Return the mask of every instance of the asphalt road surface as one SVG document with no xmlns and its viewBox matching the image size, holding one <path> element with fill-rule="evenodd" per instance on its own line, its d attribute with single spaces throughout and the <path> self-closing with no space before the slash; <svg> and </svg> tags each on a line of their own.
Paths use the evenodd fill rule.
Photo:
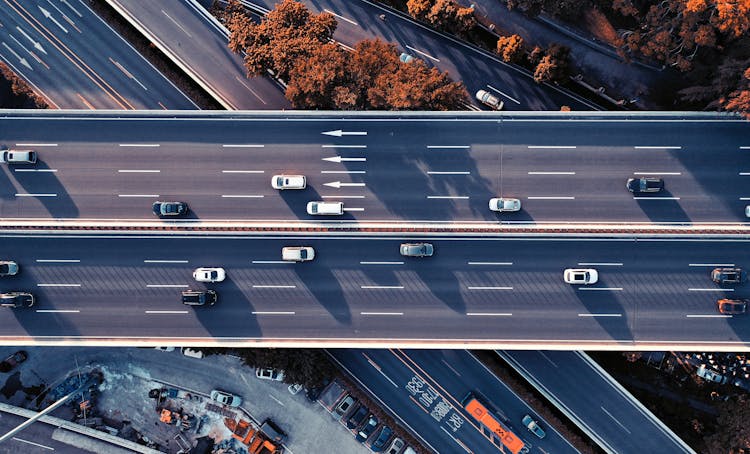
<svg viewBox="0 0 750 454">
<path fill-rule="evenodd" d="M 289 109 L 291 106 L 284 96 L 282 87 L 267 77 L 259 77 L 247 78 L 242 56 L 234 53 L 228 47 L 228 32 L 197 3 L 190 0 L 157 1 L 127 0 L 107 0 L 108 3 L 124 13 L 124 17 L 133 24 L 170 57 L 226 108 L 230 110 L 274 110 Z"/>
<path fill-rule="evenodd" d="M 157 200 L 182 200 L 190 204 L 192 220 L 348 221 L 548 223 L 553 222 L 670 223 L 745 223 L 744 209 L 750 196 L 750 123 L 709 116 L 683 120 L 661 115 L 650 119 L 519 117 L 486 117 L 463 114 L 457 118 L 431 117 L 352 119 L 304 118 L 264 119 L 243 114 L 218 118 L 182 116 L 153 118 L 98 116 L 91 118 L 15 117 L 10 113 L 0 118 L 0 130 L 6 147 L 38 150 L 39 162 L 35 165 L 3 166 L 0 178 L 0 216 L 4 218 L 153 219 L 151 204 Z M 661 176 L 667 185 L 664 192 L 635 197 L 624 187 L 628 177 Z M 271 176 L 282 173 L 307 175 L 307 190 L 278 192 L 270 187 Z M 305 211 L 306 203 L 313 200 L 344 201 L 344 217 L 309 216 Z M 487 208 L 490 197 L 518 197 L 522 203 L 521 212 L 497 214 Z M 322 133 L 343 130 L 341 138 Z"/>
<path fill-rule="evenodd" d="M 694 453 L 692 449 L 588 357 L 585 353 L 556 351 L 504 351 L 499 354 L 504 358 L 536 387 L 551 399 L 568 417 L 588 434 L 608 453 L 645 452 L 680 453 Z"/>
<path fill-rule="evenodd" d="M 491 405 L 496 418 L 502 421 L 506 427 L 523 440 L 527 453 L 578 453 L 563 437 L 532 411 L 526 403 L 465 350 L 374 350 L 339 349 L 328 351 L 389 413 L 407 427 L 427 446 L 437 453 L 463 452 L 472 453 L 498 452 L 477 423 L 463 408 L 462 401 L 470 393 L 483 396 L 487 405 Z M 524 415 L 531 415 L 545 430 L 546 438 L 539 440 L 520 423 Z"/>
<path fill-rule="evenodd" d="M 131 451 L 107 444 L 100 440 L 88 438 L 83 435 L 77 434 L 47 423 L 37 421 L 0 445 L 0 453 L 7 454 L 48 454 L 53 452 L 57 454 L 77 454 L 81 452 L 81 447 L 66 443 L 55 439 L 56 435 L 63 435 L 70 440 L 80 439 L 85 443 L 91 443 L 86 447 L 92 447 L 95 442 L 99 448 L 108 447 L 114 452 L 122 453 Z M 5 434 L 27 420 L 12 413 L 3 412 L 0 416 L 0 433 Z"/>
<path fill-rule="evenodd" d="M 21 269 L 19 276 L 1 278 L 0 290 L 26 290 L 35 293 L 38 302 L 31 308 L 0 311 L 0 335 L 3 340 L 118 339 L 262 339 L 269 342 L 293 338 L 331 346 L 334 342 L 379 340 L 383 345 L 405 345 L 406 341 L 437 342 L 482 342 L 489 347 L 560 344 L 568 346 L 597 344 L 633 348 L 667 342 L 674 346 L 688 342 L 745 348 L 750 337 L 747 316 L 720 315 L 715 301 L 723 297 L 747 297 L 750 290 L 742 286 L 719 286 L 710 281 L 710 269 L 720 265 L 749 266 L 750 254 L 746 240 L 650 240 L 642 238 L 594 239 L 420 237 L 436 247 L 433 258 L 406 258 L 399 255 L 399 244 L 414 237 L 307 236 L 265 237 L 159 234 L 149 236 L 129 233 L 118 236 L 32 235 L 6 234 L 0 237 L 1 259 L 18 261 Z M 219 302 L 213 307 L 195 308 L 181 305 L 180 290 L 209 287 L 219 292 Z M 565 285 L 562 270 L 570 267 L 598 268 L 600 281 L 588 287 Z M 281 248 L 285 246 L 313 246 L 317 252 L 314 262 L 281 263 Z M 226 268 L 227 280 L 214 284 L 197 284 L 190 275 L 195 267 L 218 266 Z"/>
<path fill-rule="evenodd" d="M 94 13 L 83 1 L 37 0 L 8 0 L 0 10 L 0 56 L 13 70 L 47 98 L 53 108 L 102 109 L 196 109 L 198 107 Z"/>
</svg>

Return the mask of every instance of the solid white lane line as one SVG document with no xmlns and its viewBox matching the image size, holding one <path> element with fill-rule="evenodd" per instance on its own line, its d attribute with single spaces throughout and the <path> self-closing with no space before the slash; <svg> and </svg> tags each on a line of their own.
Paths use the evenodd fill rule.
<svg viewBox="0 0 750 454">
<path fill-rule="evenodd" d="M 146 287 L 149 288 L 188 288 L 189 286 L 190 285 L 180 284 L 147 284 Z"/>
<path fill-rule="evenodd" d="M 688 288 L 688 291 L 701 292 L 734 292 L 735 290 L 736 289 L 724 288 Z"/>
<path fill-rule="evenodd" d="M 512 316 L 512 313 L 492 313 L 486 312 L 488 313 L 474 312 L 467 312 L 466 315 L 469 316 L 504 316 L 502 317 L 508 316 Z"/>
<path fill-rule="evenodd" d="M 142 144 L 136 143 L 125 143 L 123 144 L 119 144 L 120 147 L 160 147 L 160 144 L 148 143 L 140 143 Z"/>
<path fill-rule="evenodd" d="M 740 171 L 739 176 L 750 176 L 750 172 L 741 172 Z"/>
<path fill-rule="evenodd" d="M 368 363 L 376 370 L 387 380 L 395 387 L 393 388 L 399 388 L 399 386 L 388 376 L 383 372 L 381 367 L 377 364 L 370 358 L 364 353 L 361 354 L 366 358 Z"/>
<path fill-rule="evenodd" d="M 223 149 L 224 148 L 264 148 L 265 145 L 261 144 L 222 144 Z"/>
<path fill-rule="evenodd" d="M 254 315 L 296 315 L 296 311 L 252 311 L 251 313 Z"/>
<path fill-rule="evenodd" d="M 637 197 L 633 197 L 634 200 L 680 200 L 680 197 L 639 197 L 635 196 Z"/>
<path fill-rule="evenodd" d="M 580 313 L 576 315 L 580 316 L 578 317 L 622 317 L 622 313 Z"/>
<path fill-rule="evenodd" d="M 683 148 L 680 146 L 634 146 L 635 149 L 662 149 L 675 150 L 679 150 Z"/>
<path fill-rule="evenodd" d="M 458 199 L 462 200 L 469 199 L 469 196 L 427 196 L 427 199 Z"/>
<path fill-rule="evenodd" d="M 266 171 L 262 170 L 222 170 L 222 173 L 235 174 L 262 174 Z"/>
<path fill-rule="evenodd" d="M 332 198 L 337 199 L 335 198 L 346 199 L 363 199 L 366 197 L 363 195 L 352 195 L 348 196 L 336 195 L 321 195 L 320 197 L 325 199 L 326 198 Z"/>
<path fill-rule="evenodd" d="M 620 287 L 615 288 L 615 287 L 608 288 L 600 287 L 581 287 L 577 290 L 584 291 L 621 291 L 624 289 Z"/>
<path fill-rule="evenodd" d="M 732 318 L 732 315 L 716 314 L 686 314 L 686 318 Z"/>
<path fill-rule="evenodd" d="M 160 196 L 157 194 L 118 194 L 118 197 L 127 198 L 157 198 Z"/>
<path fill-rule="evenodd" d="M 691 263 L 687 266 L 692 267 L 733 267 L 736 265 L 733 263 Z"/>
<path fill-rule="evenodd" d="M 360 312 L 360 315 L 367 316 L 403 316 L 404 312 Z"/>
<path fill-rule="evenodd" d="M 147 259 L 142 261 L 145 263 L 151 263 L 170 264 L 186 264 L 190 262 L 187 260 L 157 260 Z"/>
<path fill-rule="evenodd" d="M 57 193 L 16 193 L 15 196 L 18 197 L 57 197 Z"/>
<path fill-rule="evenodd" d="M 364 212 L 365 210 L 365 208 L 344 208 L 343 211 L 346 212 Z"/>
<path fill-rule="evenodd" d="M 747 201 L 750 200 L 750 197 L 740 197 L 739 200 L 743 201 Z"/>
<path fill-rule="evenodd" d="M 264 195 L 221 195 L 222 198 L 264 198 Z"/>
<path fill-rule="evenodd" d="M 80 313 L 80 310 L 48 310 L 38 309 L 34 312 L 41 313 Z"/>
<path fill-rule="evenodd" d="M 160 170 L 147 170 L 127 169 L 120 169 L 119 168 L 118 173 L 160 173 Z"/>
<path fill-rule="evenodd" d="M 498 286 L 467 286 L 468 291 L 469 290 L 513 290 L 512 286 L 508 287 Z"/>
<path fill-rule="evenodd" d="M 750 150 L 750 146 L 740 146 L 739 149 L 744 150 Z"/>
<path fill-rule="evenodd" d="M 466 264 L 471 265 L 490 266 L 494 265 L 501 266 L 512 266 L 514 262 L 472 262 L 470 261 Z"/>
<path fill-rule="evenodd" d="M 573 196 L 530 196 L 526 198 L 529 200 L 573 200 L 576 198 Z"/>
<path fill-rule="evenodd" d="M 20 147 L 55 147 L 59 145 L 56 143 L 16 143 L 15 146 Z"/>
<path fill-rule="evenodd" d="M 427 174 L 430 175 L 469 175 L 472 173 L 468 171 L 428 171 Z"/>
<path fill-rule="evenodd" d="M 36 259 L 35 261 L 38 263 L 80 263 L 81 259 Z"/>
<path fill-rule="evenodd" d="M 254 260 L 250 263 L 255 264 L 281 264 L 292 263 L 286 261 L 280 260 Z"/>
<path fill-rule="evenodd" d="M 171 310 L 146 310 L 145 313 L 148 314 L 186 314 L 189 312 L 185 310 L 184 311 L 172 310 Z"/>
<path fill-rule="evenodd" d="M 58 169 L 14 169 L 15 172 L 41 172 L 54 173 L 58 172 Z"/>
<path fill-rule="evenodd" d="M 609 412 L 602 406 L 600 406 L 601 410 L 605 413 L 613 420 L 624 430 L 629 434 L 632 434 L 632 432 L 618 420 Z"/>
<path fill-rule="evenodd" d="M 576 146 L 564 146 L 544 145 L 540 145 L 536 146 L 532 145 L 530 145 L 526 148 L 531 149 L 576 149 Z"/>
<path fill-rule="evenodd" d="M 417 49 L 413 47 L 407 45 L 406 48 L 416 53 L 432 60 L 435 62 L 439 62 L 441 61 L 437 58 Z"/>
<path fill-rule="evenodd" d="M 520 105 L 521 103 L 520 101 L 514 98 L 495 87 L 490 85 L 487 85 L 488 88 L 495 91 L 503 96 Z"/>
<path fill-rule="evenodd" d="M 526 173 L 529 175 L 576 175 L 576 172 L 572 171 L 530 171 Z"/>
<path fill-rule="evenodd" d="M 296 288 L 296 285 L 252 285 L 252 288 L 265 289 L 292 289 Z"/>
<path fill-rule="evenodd" d="M 81 287 L 81 284 L 76 284 L 56 283 L 38 283 L 37 286 L 40 287 Z"/>
<path fill-rule="evenodd" d="M 576 265 L 581 266 L 623 266 L 623 263 L 615 262 L 580 262 Z"/>
<path fill-rule="evenodd" d="M 321 170 L 321 174 L 364 174 L 367 172 L 365 171 L 339 171 L 325 170 Z"/>
<path fill-rule="evenodd" d="M 13 440 L 31 445 L 44 449 L 54 451 L 55 449 L 51 447 L 37 443 L 19 438 L 16 437 L 12 437 Z"/>
<path fill-rule="evenodd" d="M 404 289 L 404 286 L 388 286 L 382 285 L 384 286 L 376 285 L 360 285 L 361 289 Z"/>
<path fill-rule="evenodd" d="M 680 172 L 633 172 L 634 175 L 682 175 L 682 173 Z"/>
<path fill-rule="evenodd" d="M 337 14 L 330 10 L 326 8 L 324 11 L 351 24 L 355 26 L 359 26 L 359 24 L 353 20 L 347 18 L 343 16 Z"/>
<path fill-rule="evenodd" d="M 402 265 L 405 263 L 402 261 L 386 261 L 380 262 L 374 261 L 370 262 L 366 261 L 359 261 L 360 265 Z"/>
<path fill-rule="evenodd" d="M 323 148 L 333 148 L 352 149 L 366 149 L 368 145 L 339 145 L 329 144 L 325 144 L 320 146 Z"/>
<path fill-rule="evenodd" d="M 469 149 L 472 147 L 469 145 L 427 145 L 426 148 L 431 149 Z"/>
</svg>

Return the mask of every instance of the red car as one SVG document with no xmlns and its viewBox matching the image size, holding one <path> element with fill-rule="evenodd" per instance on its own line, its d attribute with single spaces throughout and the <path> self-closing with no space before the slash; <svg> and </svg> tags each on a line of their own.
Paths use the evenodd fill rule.
<svg viewBox="0 0 750 454">
<path fill-rule="evenodd" d="M 745 314 L 747 311 L 748 300 L 742 299 L 721 299 L 717 301 L 717 305 L 718 311 L 722 314 L 732 315 L 736 315 Z"/>
</svg>

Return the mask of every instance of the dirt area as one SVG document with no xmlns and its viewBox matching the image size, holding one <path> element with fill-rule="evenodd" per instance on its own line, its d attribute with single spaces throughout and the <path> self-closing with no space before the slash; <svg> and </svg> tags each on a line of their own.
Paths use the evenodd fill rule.
<svg viewBox="0 0 750 454">
<path fill-rule="evenodd" d="M 590 8 L 584 15 L 584 19 L 581 24 L 585 29 L 599 40 L 617 49 L 619 38 L 617 32 L 613 26 L 602 12 L 595 8 Z"/>
</svg>

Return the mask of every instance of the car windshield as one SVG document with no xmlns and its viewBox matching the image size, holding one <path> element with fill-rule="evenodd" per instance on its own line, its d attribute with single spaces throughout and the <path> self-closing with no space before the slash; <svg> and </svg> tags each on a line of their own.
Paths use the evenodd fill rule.
<svg viewBox="0 0 750 454">
<path fill-rule="evenodd" d="M 215 271 L 210 271 L 208 274 L 211 279 L 216 279 L 218 277 L 218 273 Z"/>
</svg>

